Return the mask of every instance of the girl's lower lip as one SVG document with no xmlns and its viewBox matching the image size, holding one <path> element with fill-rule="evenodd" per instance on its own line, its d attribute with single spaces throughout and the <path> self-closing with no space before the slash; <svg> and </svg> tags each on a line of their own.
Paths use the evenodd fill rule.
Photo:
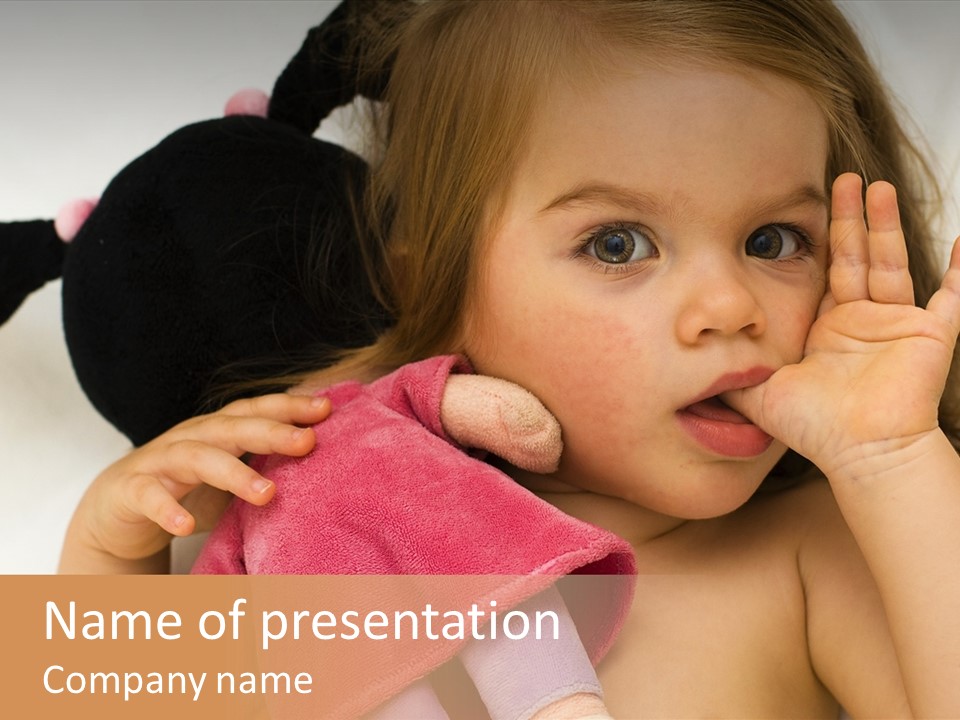
<svg viewBox="0 0 960 720">
<path fill-rule="evenodd" d="M 685 408 L 677 411 L 677 418 L 682 428 L 697 442 L 709 451 L 726 457 L 745 458 L 758 456 L 770 447 L 773 438 L 755 425 L 746 421 L 742 422 L 731 422 L 726 419 L 713 418 L 694 413 Z"/>
</svg>

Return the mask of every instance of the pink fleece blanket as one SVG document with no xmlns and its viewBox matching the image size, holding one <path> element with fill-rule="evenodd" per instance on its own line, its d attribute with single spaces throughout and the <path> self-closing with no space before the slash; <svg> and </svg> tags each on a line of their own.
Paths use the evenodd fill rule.
<svg viewBox="0 0 960 720">
<path fill-rule="evenodd" d="M 464 597 L 453 600 L 465 607 L 476 601 L 478 589 L 497 597 L 503 612 L 570 573 L 632 575 L 635 570 L 630 544 L 605 530 L 567 516 L 523 488 L 500 471 L 463 451 L 445 434 L 440 421 L 440 403 L 448 374 L 471 371 L 462 357 L 443 356 L 411 364 L 366 386 L 350 381 L 326 390 L 335 410 L 327 420 L 315 426 L 316 448 L 304 458 L 271 456 L 255 459 L 254 466 L 278 485 L 274 500 L 262 509 L 237 500 L 227 510 L 197 560 L 192 572 L 209 574 L 410 575 L 465 575 L 490 577 L 487 585 L 464 584 Z M 369 697 L 350 699 L 333 714 L 349 714 L 369 709 L 454 655 L 461 644 L 451 640 L 408 660 L 403 667 L 376 668 L 377 658 L 370 658 L 369 676 L 389 679 L 369 684 Z M 611 645 L 630 604 L 633 583 L 620 583 L 613 597 L 591 601 L 589 610 L 570 607 L 590 658 L 597 663 Z"/>
</svg>

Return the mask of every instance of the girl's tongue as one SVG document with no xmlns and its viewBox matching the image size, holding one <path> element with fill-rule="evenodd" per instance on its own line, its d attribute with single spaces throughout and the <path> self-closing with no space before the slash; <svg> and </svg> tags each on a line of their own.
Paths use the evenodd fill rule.
<svg viewBox="0 0 960 720">
<path fill-rule="evenodd" d="M 705 400 L 693 404 L 683 409 L 691 414 L 710 420 L 735 424 L 750 424 L 750 421 L 744 416 L 722 402 L 718 396 L 714 396 Z"/>
</svg>

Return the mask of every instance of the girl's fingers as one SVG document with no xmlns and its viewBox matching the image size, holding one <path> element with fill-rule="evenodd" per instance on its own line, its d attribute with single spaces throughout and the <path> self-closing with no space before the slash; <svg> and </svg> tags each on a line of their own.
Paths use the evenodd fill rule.
<svg viewBox="0 0 960 720">
<path fill-rule="evenodd" d="M 273 453 L 296 456 L 305 455 L 314 445 L 314 436 L 311 429 L 298 426 L 302 424 L 313 424 L 326 418 L 330 411 L 329 400 L 315 402 L 310 398 L 302 397 L 291 403 L 272 395 L 261 404 L 251 400 L 237 401 L 217 412 L 186 421 L 158 438 L 154 445 L 162 446 L 167 443 L 190 439 L 206 443 L 238 456 L 248 453 L 261 454 Z"/>
<path fill-rule="evenodd" d="M 262 505 L 273 497 L 275 486 L 233 454 L 198 440 L 182 440 L 170 444 L 166 449 L 165 466 L 161 476 L 167 481 L 164 485 L 175 500 L 179 500 L 198 486 L 204 484 L 228 492 L 256 505 Z"/>
<path fill-rule="evenodd" d="M 185 536 L 192 532 L 194 525 L 194 517 L 184 509 L 156 477 L 148 475 L 138 475 L 129 479 L 128 484 L 131 500 L 129 510 L 137 517 L 142 516 L 155 523 L 172 535 Z"/>
<path fill-rule="evenodd" d="M 861 199 L 862 181 L 858 175 L 846 173 L 839 176 L 833 184 L 830 232 L 830 253 L 829 286 L 833 300 L 838 304 L 869 298 L 869 246 Z"/>
<path fill-rule="evenodd" d="M 949 265 L 939 288 L 930 299 L 927 306 L 927 310 L 933 313 L 948 323 L 952 329 L 955 337 L 960 333 L 960 237 L 955 242 L 952 250 Z"/>
<path fill-rule="evenodd" d="M 248 453 L 259 454 L 279 454 L 297 456 L 305 454 L 312 449 L 314 442 L 314 435 L 311 429 L 288 424 L 278 421 L 257 417 L 245 417 L 220 414 L 215 414 L 206 417 L 183 432 L 178 432 L 166 439 L 173 442 L 194 441 L 210 445 L 236 456 L 240 456 Z"/>
<path fill-rule="evenodd" d="M 242 417 L 256 417 L 272 419 L 278 422 L 290 424 L 313 424 L 322 420 L 330 413 L 330 403 L 328 398 L 297 395 L 282 393 L 273 394 L 238 400 L 230 403 L 214 414 Z"/>
<path fill-rule="evenodd" d="M 837 178 L 833 185 L 830 243 L 831 252 L 829 281 L 830 291 L 834 301 L 839 304 L 861 300 L 871 300 L 878 303 L 913 304 L 913 283 L 909 273 L 907 252 L 899 216 L 895 188 L 888 183 L 880 181 L 871 184 L 866 193 L 866 222 L 862 197 L 862 180 L 856 174 L 846 173 Z"/>
<path fill-rule="evenodd" d="M 912 278 L 909 273 L 907 252 L 899 215 L 895 188 L 887 182 L 874 182 L 868 187 L 866 195 L 866 208 L 869 244 L 869 271 L 868 282 L 869 298 L 875 302 L 912 305 L 914 301 Z"/>
<path fill-rule="evenodd" d="M 199 518 L 184 508 L 185 504 L 208 516 L 212 507 L 209 496 L 218 496 L 221 506 L 226 498 L 210 488 L 234 495 L 254 504 L 261 505 L 272 499 L 276 487 L 240 459 L 245 453 L 302 456 L 311 450 L 315 440 L 312 428 L 299 426 L 321 422 L 331 412 L 328 399 L 282 394 L 275 394 L 233 402 L 216 412 L 185 421 L 132 453 L 113 467 L 110 476 L 119 481 L 126 515 L 133 521 L 147 518 L 172 535 L 189 535 L 194 531 Z"/>
</svg>

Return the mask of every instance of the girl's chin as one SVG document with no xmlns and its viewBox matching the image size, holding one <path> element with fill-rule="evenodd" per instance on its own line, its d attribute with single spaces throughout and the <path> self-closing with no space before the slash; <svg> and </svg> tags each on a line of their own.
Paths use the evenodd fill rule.
<svg viewBox="0 0 960 720">
<path fill-rule="evenodd" d="M 734 499 L 726 498 L 712 502 L 703 502 L 678 504 L 672 512 L 664 513 L 684 520 L 706 520 L 721 517 L 736 511 L 749 500 L 753 492 Z"/>
<path fill-rule="evenodd" d="M 595 485 L 583 481 L 587 473 L 575 471 L 569 464 L 555 475 L 541 475 L 506 465 L 500 461 L 499 468 L 514 479 L 517 483 L 536 494 L 551 496 L 555 505 L 558 497 L 566 495 L 569 501 L 575 502 L 575 496 L 599 496 L 628 503 L 658 515 L 684 520 L 701 520 L 719 517 L 735 511 L 749 501 L 783 453 L 782 445 L 775 443 L 763 456 L 752 462 L 708 463 L 697 471 L 678 467 L 668 477 L 642 483 Z M 577 478 L 577 482 L 570 481 L 571 476 Z"/>
</svg>

